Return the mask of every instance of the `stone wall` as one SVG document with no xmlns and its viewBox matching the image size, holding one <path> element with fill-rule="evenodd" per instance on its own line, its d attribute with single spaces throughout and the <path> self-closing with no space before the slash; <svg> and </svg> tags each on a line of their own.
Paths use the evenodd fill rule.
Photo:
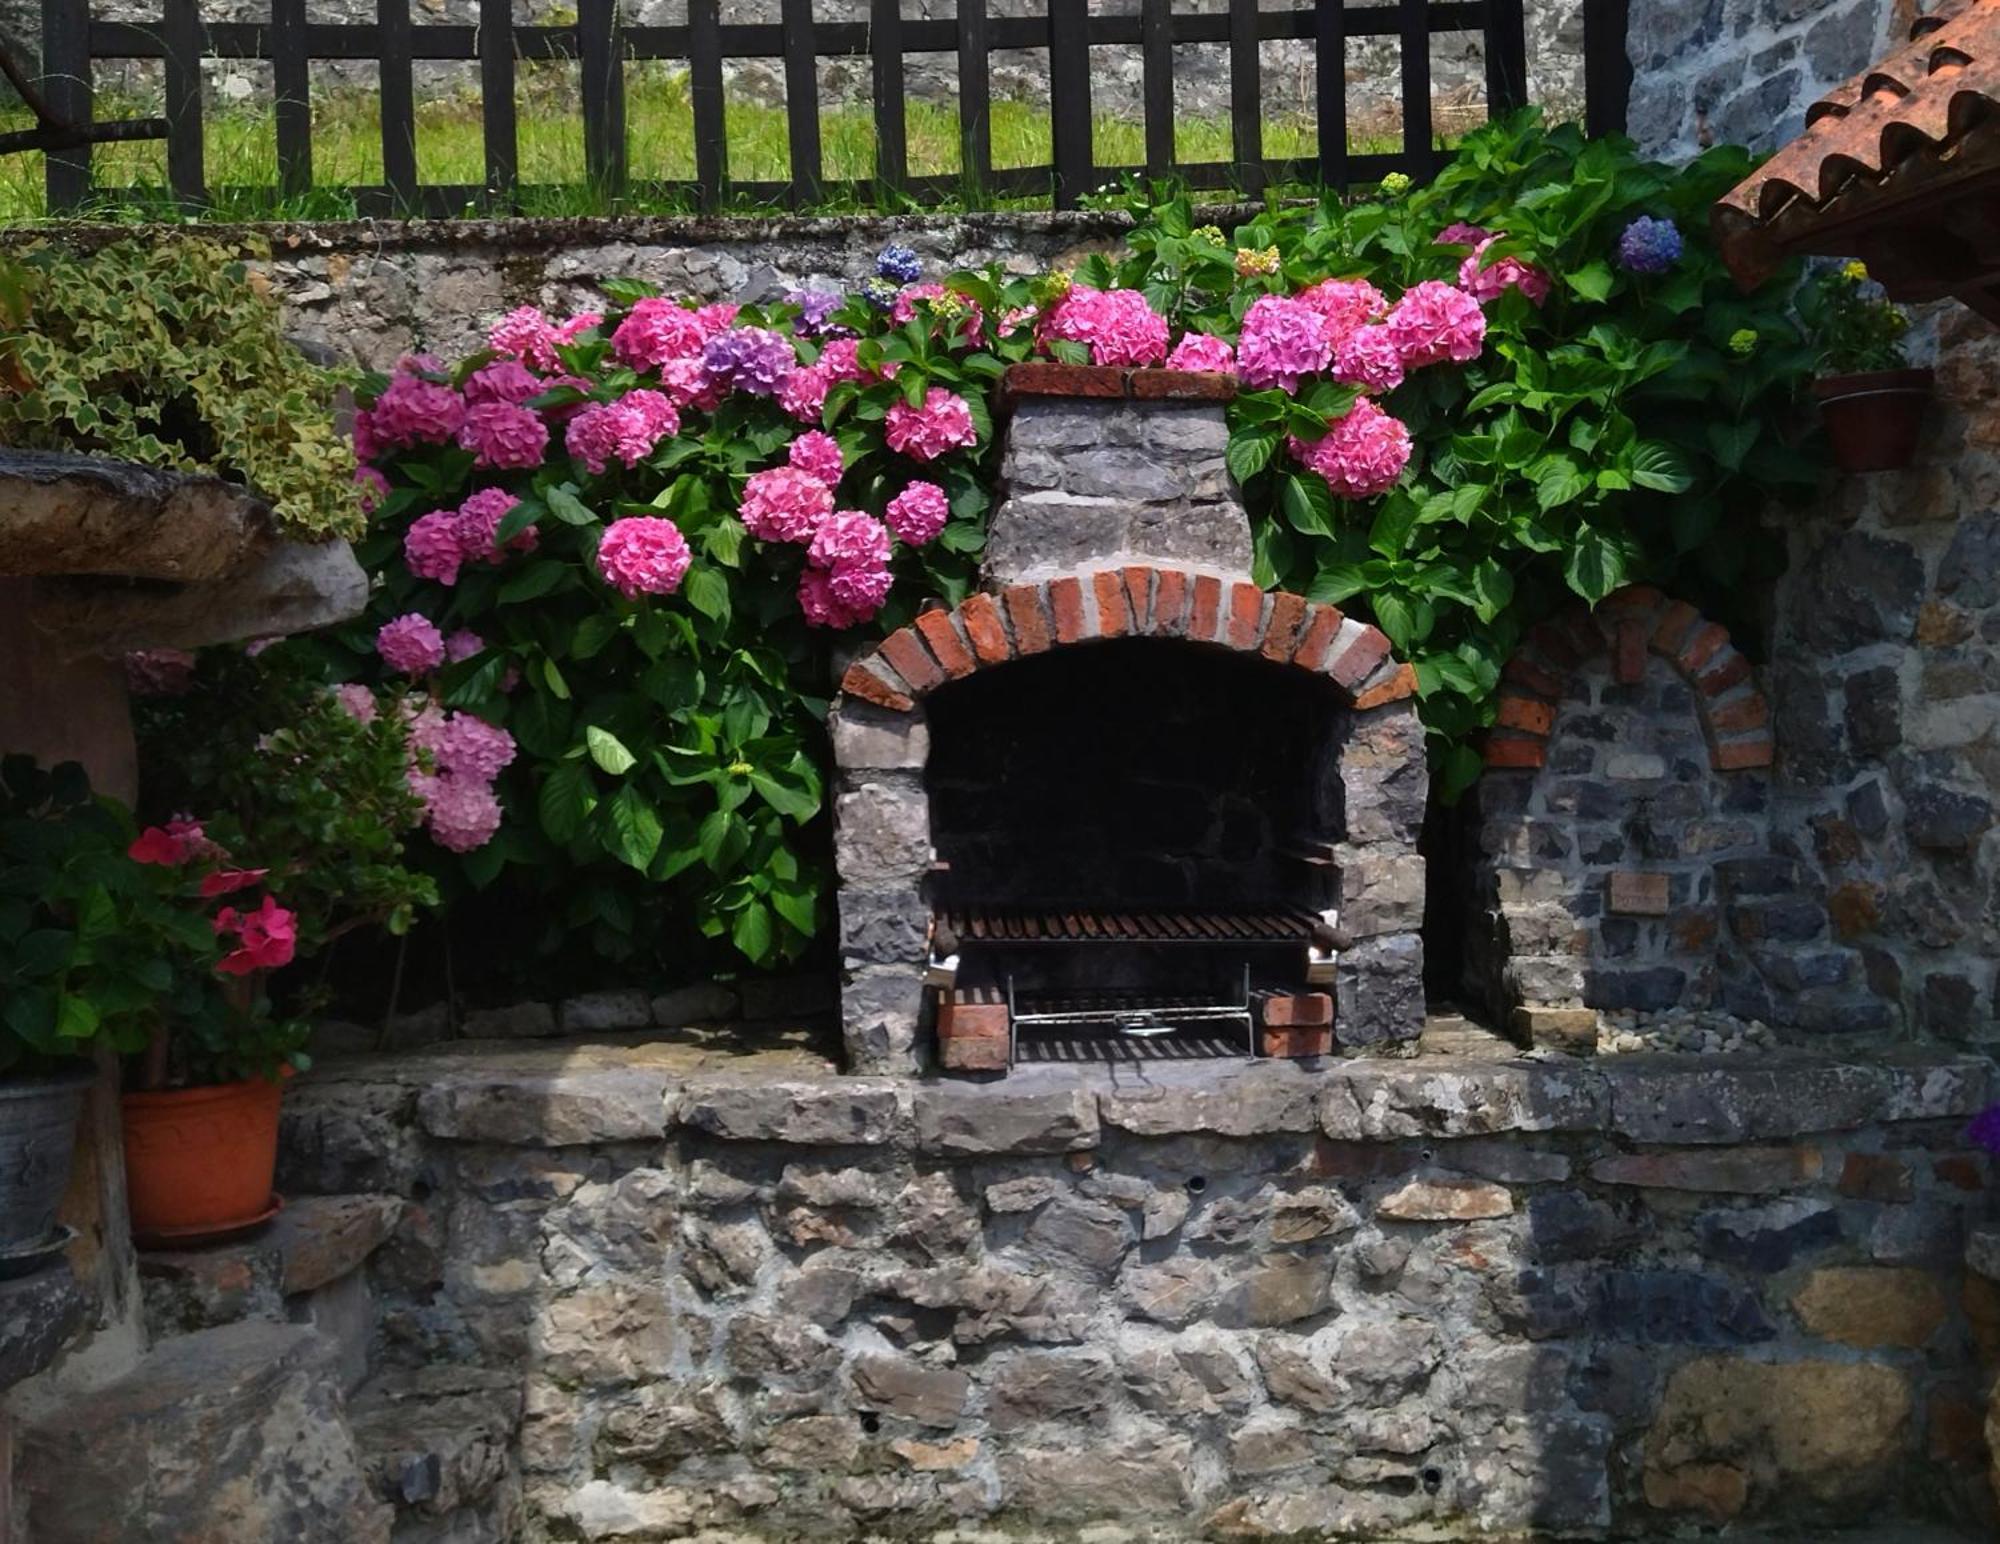
<svg viewBox="0 0 2000 1544">
<path fill-rule="evenodd" d="M 715 1526 L 745 1539 L 918 1534 L 990 1518 L 1053 1539 L 1104 1517 L 1178 1536 L 1261 1538 L 1350 1528 L 1373 1536 L 1628 1533 L 1685 1522 L 1991 1519 L 1977 1432 L 1978 1356 L 2000 1333 L 2000 1298 L 1960 1270 L 1966 1226 L 1991 1212 L 1985 1160 L 1961 1149 L 1963 1117 L 1988 1098 L 1990 1069 L 1980 1058 L 1702 1060 L 1644 1056 L 1600 1064 L 1464 1059 L 1117 1069 L 1044 1068 L 988 1086 L 833 1077 L 801 1056 L 727 1059 L 652 1046 L 519 1048 L 328 1063 L 291 1089 L 282 1184 L 290 1194 L 363 1188 L 408 1198 L 396 1235 L 373 1257 L 380 1361 L 517 1379 L 526 1415 L 506 1455 L 523 1482 L 518 1539 L 670 1539 Z"/>
</svg>

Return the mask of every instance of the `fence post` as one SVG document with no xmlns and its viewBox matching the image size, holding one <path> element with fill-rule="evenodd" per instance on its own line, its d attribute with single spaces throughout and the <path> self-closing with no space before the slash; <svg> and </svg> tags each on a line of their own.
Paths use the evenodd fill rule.
<svg viewBox="0 0 2000 1544">
<path fill-rule="evenodd" d="M 985 0 L 958 0 L 957 15 L 961 179 L 969 202 L 976 207 L 985 201 L 991 170 L 990 84 L 988 72 L 988 30 Z"/>
<path fill-rule="evenodd" d="M 718 207 L 726 174 L 726 141 L 718 0 L 688 0 L 690 87 L 698 197 L 702 210 L 712 212 Z"/>
<path fill-rule="evenodd" d="M 1484 48 L 1489 119 L 1524 107 L 1527 101 L 1525 24 L 1523 0 L 1487 0 Z"/>
<path fill-rule="evenodd" d="M 788 146 L 791 171 L 790 202 L 795 209 L 809 206 L 819 200 L 823 173 L 815 35 L 811 0 L 782 0 L 782 14 Z"/>
<path fill-rule="evenodd" d="M 41 0 L 43 51 L 41 87 L 50 108 L 68 124 L 85 125 L 92 120 L 92 77 L 88 33 L 89 25 L 88 0 Z M 47 153 L 45 160 L 46 203 L 49 213 L 68 212 L 83 204 L 91 183 L 91 148 L 87 145 L 70 150 Z"/>
<path fill-rule="evenodd" d="M 501 212 L 511 212 L 518 175 L 517 118 L 515 100 L 515 53 L 511 0 L 480 0 L 478 48 L 480 63 L 482 130 L 486 187 L 490 202 L 499 205 Z"/>
<path fill-rule="evenodd" d="M 281 193 L 289 198 L 304 195 L 313 181 L 312 163 L 309 57 L 306 50 L 306 0 L 272 0 L 271 44 L 273 67 L 275 128 Z"/>
<path fill-rule="evenodd" d="M 204 31 L 197 0 L 164 0 L 162 35 L 164 58 L 164 97 L 168 129 L 167 156 L 169 183 L 182 209 L 196 211 L 206 202 L 201 64 Z"/>
<path fill-rule="evenodd" d="M 379 109 L 384 177 L 393 214 L 415 214 L 417 179 L 413 86 L 410 0 L 377 0 Z"/>
<path fill-rule="evenodd" d="M 1398 0 L 1400 15 L 1400 54 L 1403 136 L 1403 151 L 1410 174 L 1423 178 L 1431 171 L 1434 161 L 1432 129 L 1428 0 Z"/>
<path fill-rule="evenodd" d="M 1592 137 L 1626 131 L 1632 71 L 1627 52 L 1629 0 L 1585 0 L 1584 23 L 1586 130 Z"/>
<path fill-rule="evenodd" d="M 617 0 L 579 0 L 578 23 L 586 176 L 609 200 L 622 199 L 627 184 L 627 148 L 625 86 Z"/>
<path fill-rule="evenodd" d="M 1055 203 L 1058 210 L 1075 208 L 1090 186 L 1093 156 L 1087 0 L 1048 0 L 1052 146 L 1055 182 Z"/>
<path fill-rule="evenodd" d="M 907 180 L 907 140 L 904 67 L 900 0 L 872 0 L 869 33 L 875 118 L 877 202 L 886 202 L 888 196 L 901 190 Z"/>
<path fill-rule="evenodd" d="M 1319 151 L 1319 172 L 1322 185 L 1340 189 L 1346 185 L 1348 152 L 1345 73 L 1345 22 L 1342 0 L 1315 0 L 1315 114 Z"/>
<path fill-rule="evenodd" d="M 1170 0 L 1142 0 L 1142 38 L 1145 168 L 1148 177 L 1163 177 L 1172 171 L 1175 163 L 1173 54 Z"/>
<path fill-rule="evenodd" d="M 1261 94 L 1261 57 L 1257 32 L 1258 0 L 1230 0 L 1229 45 L 1231 89 L 1232 154 L 1239 183 L 1244 194 L 1254 197 L 1262 191 L 1265 181 Z"/>
</svg>

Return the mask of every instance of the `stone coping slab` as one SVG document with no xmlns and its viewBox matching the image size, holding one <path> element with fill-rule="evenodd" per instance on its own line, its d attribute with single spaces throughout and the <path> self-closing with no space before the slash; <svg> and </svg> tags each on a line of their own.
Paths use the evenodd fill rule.
<svg viewBox="0 0 2000 1544">
<path fill-rule="evenodd" d="M 1473 1137 L 1513 1132 L 1610 1135 L 1638 1145 L 1729 1145 L 1897 1122 L 1968 1119 L 1990 1101 L 1996 1080 L 1991 1059 L 1958 1051 L 1905 1049 L 1869 1061 L 1794 1049 L 1726 1059 L 1661 1053 L 1595 1061 L 1463 1056 L 1335 1060 L 1316 1067 L 1287 1061 L 1024 1067 L 986 1082 L 846 1076 L 816 1056 L 790 1051 L 727 1053 L 657 1041 L 525 1045 L 464 1042 L 419 1055 L 332 1060 L 297 1080 L 293 1104 L 337 1103 L 358 1084 L 389 1085 L 413 1094 L 417 1125 L 441 1139 L 543 1147 L 664 1139 L 678 1129 L 720 1140 L 860 1148 L 904 1148 L 948 1158 L 997 1153 L 1062 1154 L 1098 1146 L 1108 1130 L 1142 1138 L 1196 1135 L 1240 1137 L 1316 1132 L 1335 1142 Z"/>
</svg>

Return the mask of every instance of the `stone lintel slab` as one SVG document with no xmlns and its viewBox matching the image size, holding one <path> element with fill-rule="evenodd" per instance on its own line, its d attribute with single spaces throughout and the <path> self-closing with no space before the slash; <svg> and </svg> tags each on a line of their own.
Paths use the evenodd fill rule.
<svg viewBox="0 0 2000 1544">
<path fill-rule="evenodd" d="M 534 1147 L 554 1147 L 663 1138 L 668 1127 L 666 1097 L 670 1082 L 666 1073 L 655 1068 L 598 1066 L 568 1071 L 540 1072 L 511 1078 L 470 1070 L 438 1081 L 418 1095 L 417 1108 L 420 1126 L 432 1137 Z"/>
</svg>

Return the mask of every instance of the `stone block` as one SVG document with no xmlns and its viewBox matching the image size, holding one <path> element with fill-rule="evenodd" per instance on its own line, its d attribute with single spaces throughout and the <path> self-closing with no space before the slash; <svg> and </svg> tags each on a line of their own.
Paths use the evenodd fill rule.
<svg viewBox="0 0 2000 1544">
<path fill-rule="evenodd" d="M 1314 1318 L 1331 1309 L 1332 1260 L 1323 1252 L 1310 1255 L 1276 1253 L 1257 1258 L 1241 1269 L 1213 1312 L 1216 1323 L 1226 1328 L 1272 1328 Z"/>
<path fill-rule="evenodd" d="M 1207 1133 L 1234 1138 L 1314 1130 L 1322 1077 L 1286 1061 L 1161 1065 L 1142 1084 L 1119 1079 L 1099 1094 L 1098 1103 L 1102 1123 L 1143 1137 Z"/>
<path fill-rule="evenodd" d="M 1091 1421 L 1104 1407 L 1115 1383 L 1109 1360 L 1097 1354 L 1028 1352 L 1016 1354 L 994 1364 L 986 1386 L 986 1408 L 993 1431 L 1008 1432 L 1045 1421 Z"/>
<path fill-rule="evenodd" d="M 869 1353 L 856 1357 L 851 1369 L 855 1400 L 859 1409 L 903 1418 L 923 1425 L 948 1429 L 959 1423 L 972 1385 L 966 1374 L 953 1368 L 931 1367 L 906 1357 Z"/>
<path fill-rule="evenodd" d="M 651 1001 L 647 994 L 634 990 L 611 990 L 585 994 L 563 1001 L 560 1015 L 564 1034 L 619 1032 L 649 1027 L 652 1023 Z"/>
<path fill-rule="evenodd" d="M 1669 910 L 1670 900 L 1669 880 L 1667 874 L 1620 871 L 1609 874 L 1607 908 L 1613 914 L 1639 916 L 1665 916 Z"/>
<path fill-rule="evenodd" d="M 1588 1055 L 1595 1054 L 1597 1043 L 1598 1015 L 1595 1009 L 1546 1007 L 1520 1007 L 1513 1010 L 1510 1021 L 1517 1039 L 1527 1045 Z"/>
<path fill-rule="evenodd" d="M 1865 1350 L 1888 1347 L 1919 1349 L 1929 1342 L 1947 1318 L 1950 1310 L 1932 1272 L 1912 1267 L 1865 1266 L 1833 1266 L 1815 1270 L 1792 1297 L 1791 1306 L 1808 1334 Z"/>
<path fill-rule="evenodd" d="M 1802 1147 L 1747 1147 L 1730 1149 L 1615 1155 L 1599 1159 L 1590 1167 L 1590 1177 L 1602 1184 L 1657 1189 L 1740 1194 L 1774 1194 L 1815 1182 L 1821 1174 L 1822 1160 L 1819 1149 Z"/>
<path fill-rule="evenodd" d="M 877 779 L 845 785 L 835 798 L 835 862 L 843 882 L 883 884 L 914 881 L 927 869 L 932 857 L 928 800 L 921 785 L 912 779 L 893 781 L 885 774 Z"/>
<path fill-rule="evenodd" d="M 1352 1048 L 1414 1041 L 1421 1034 L 1426 1008 L 1423 986 L 1423 947 L 1420 935 L 1401 932 L 1368 939 L 1340 952 L 1336 970 L 1336 1022 L 1340 1044 Z"/>
<path fill-rule="evenodd" d="M 1603 1082 L 1593 1069 L 1567 1064 L 1434 1063 L 1428 1059 L 1405 1066 L 1372 1067 L 1356 1062 L 1344 1063 L 1328 1075 L 1320 1109 L 1321 1128 L 1336 1141 L 1379 1141 L 1421 1136 L 1453 1137 L 1490 1135 L 1510 1131 L 1588 1131 L 1602 1129 L 1609 1111 Z"/>
<path fill-rule="evenodd" d="M 1778 1334 L 1753 1292 L 1695 1271 L 1617 1269 L 1605 1272 L 1596 1282 L 1595 1326 L 1602 1335 L 1615 1339 L 1651 1344 L 1735 1345 L 1769 1341 Z"/>
<path fill-rule="evenodd" d="M 522 1423 L 524 1403 L 520 1377 L 514 1371 L 445 1365 L 388 1371 L 356 1392 L 347 1411 L 375 1494 L 420 1517 L 443 1519 L 486 1500 L 514 1476 L 513 1445 Z"/>
<path fill-rule="evenodd" d="M 1468 1178 L 1444 1175 L 1411 1179 L 1377 1203 L 1376 1217 L 1387 1220 L 1421 1222 L 1470 1221 L 1510 1216 L 1514 1210 L 1512 1196 L 1504 1186 Z"/>
<path fill-rule="evenodd" d="M 926 1000 L 921 970 L 913 963 L 894 966 L 864 966 L 851 973 L 841 994 L 842 1028 L 849 1072 L 908 1075 L 917 1069 L 916 1047 Z"/>
<path fill-rule="evenodd" d="M 737 992 L 725 983 L 693 983 L 654 997 L 650 1006 L 654 1023 L 666 1028 L 677 1028 L 692 1024 L 730 1021 L 738 1015 L 740 1005 Z"/>
<path fill-rule="evenodd" d="M 1826 1201 L 1789 1197 L 1763 1205 L 1705 1213 L 1695 1220 L 1696 1236 L 1704 1255 L 1722 1263 L 1767 1275 L 1785 1269 L 1803 1254 L 1830 1247 L 1843 1239 L 1840 1212 Z"/>
<path fill-rule="evenodd" d="M 523 1002 L 496 1007 L 470 1010 L 463 1018 L 460 1031 L 465 1039 L 509 1039 L 550 1037 L 560 1032 L 554 1005 L 543 1002 Z"/>
<path fill-rule="evenodd" d="M 865 887 L 850 885 L 841 887 L 838 898 L 841 952 L 847 961 L 874 964 L 921 964 L 926 958 L 931 917 L 929 907 L 915 886 Z"/>
<path fill-rule="evenodd" d="M 455 1072 L 433 1079 L 417 1098 L 417 1113 L 423 1129 L 435 1138 L 531 1147 L 552 1147 L 660 1138 L 667 1128 L 666 1096 L 670 1079 L 664 1071 L 642 1067 L 581 1066 L 554 1072 Z"/>
<path fill-rule="evenodd" d="M 919 1151 L 957 1158 L 998 1153 L 1041 1154 L 1081 1151 L 1098 1145 L 1099 1119 L 1094 1092 L 1081 1088 L 1019 1088 L 1006 1084 L 941 1084 L 919 1088 L 914 1095 L 913 1110 Z"/>
<path fill-rule="evenodd" d="M 24 1425 L 17 1462 L 17 1491 L 35 1538 L 53 1544 L 82 1544 L 111 1539 L 338 1539 L 356 1544 L 388 1544 L 392 1512 L 372 1495 L 342 1410 L 343 1392 L 329 1343 L 304 1326 L 249 1322 L 177 1337 L 164 1343 L 127 1374 Z"/>
<path fill-rule="evenodd" d="M 26 1277 L 0 1282 L 0 1393 L 50 1365 L 83 1324 L 90 1309 L 89 1294 L 64 1263 Z"/>
<path fill-rule="evenodd" d="M 678 1125 L 728 1140 L 834 1146 L 878 1146 L 892 1141 L 903 1130 L 897 1084 L 894 1080 L 832 1076 L 819 1080 L 744 1080 L 720 1077 L 692 1080 L 684 1087 L 673 1116 Z"/>
<path fill-rule="evenodd" d="M 920 714 L 892 712 L 875 705 L 849 698 L 839 702 L 827 716 L 835 766 L 850 770 L 920 770 L 929 756 L 929 730 Z"/>
<path fill-rule="evenodd" d="M 1388 934 L 1413 934 L 1422 927 L 1426 889 L 1425 859 L 1415 854 L 1384 851 L 1378 847 L 1364 848 L 1343 845 L 1335 848 L 1333 856 L 1338 876 L 1338 904 L 1342 929 L 1358 940 Z"/>
</svg>

